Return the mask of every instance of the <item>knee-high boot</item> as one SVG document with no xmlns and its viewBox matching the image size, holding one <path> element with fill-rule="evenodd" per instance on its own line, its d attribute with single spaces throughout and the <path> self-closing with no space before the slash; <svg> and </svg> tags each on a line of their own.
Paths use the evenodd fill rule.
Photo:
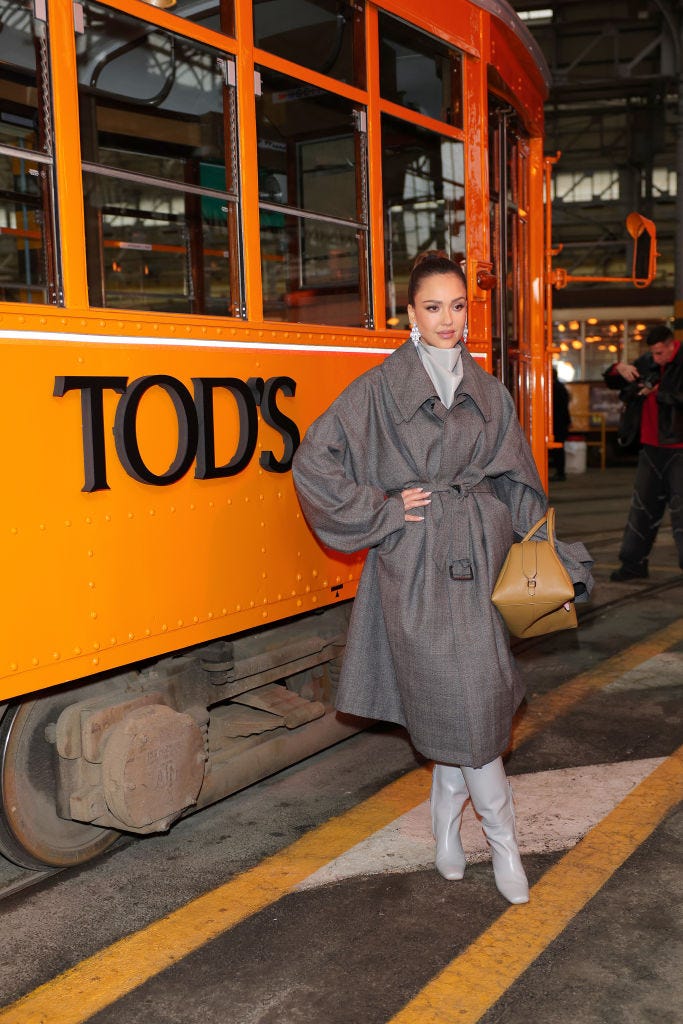
<svg viewBox="0 0 683 1024">
<path fill-rule="evenodd" d="M 527 903 L 529 898 L 528 882 L 522 864 L 517 844 L 512 793 L 506 777 L 502 759 L 498 759 L 480 768 L 463 767 L 462 772 L 475 809 L 482 821 L 482 826 L 491 850 L 493 870 L 497 888 L 508 901 L 514 904 Z"/>
<path fill-rule="evenodd" d="M 433 835 L 436 841 L 436 868 L 445 879 L 452 880 L 462 879 L 466 865 L 465 856 L 460 837 L 460 829 L 464 804 L 470 796 L 460 767 L 436 763 L 433 770 L 430 800 Z"/>
</svg>

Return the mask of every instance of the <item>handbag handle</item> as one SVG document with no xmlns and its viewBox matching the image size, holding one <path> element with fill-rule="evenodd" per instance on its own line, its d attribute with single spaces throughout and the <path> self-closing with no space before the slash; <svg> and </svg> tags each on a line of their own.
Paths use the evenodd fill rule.
<svg viewBox="0 0 683 1024">
<path fill-rule="evenodd" d="M 555 511 L 553 507 L 548 507 L 546 513 L 528 532 L 523 539 L 522 543 L 531 539 L 536 532 L 547 522 L 547 539 L 551 546 L 555 549 Z"/>
</svg>

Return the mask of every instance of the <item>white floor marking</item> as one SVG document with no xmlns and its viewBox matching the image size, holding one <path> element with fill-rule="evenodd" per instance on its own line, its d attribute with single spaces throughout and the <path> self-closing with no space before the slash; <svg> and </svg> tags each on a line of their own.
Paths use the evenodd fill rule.
<svg viewBox="0 0 683 1024">
<path fill-rule="evenodd" d="M 675 651 L 666 651 L 640 664 L 622 675 L 612 683 L 603 688 L 603 692 L 656 689 L 663 687 L 683 686 L 683 654 Z"/>
<path fill-rule="evenodd" d="M 541 853 L 566 849 L 573 846 L 665 759 L 654 759 L 555 770 L 511 777 L 515 800 L 518 838 L 522 853 Z M 313 874 L 298 886 L 299 890 L 314 888 L 354 876 L 411 871 L 433 866 L 434 852 L 429 805 L 426 801 Z M 469 802 L 464 811 L 461 835 L 468 862 L 488 859 L 489 852 L 479 823 Z"/>
</svg>

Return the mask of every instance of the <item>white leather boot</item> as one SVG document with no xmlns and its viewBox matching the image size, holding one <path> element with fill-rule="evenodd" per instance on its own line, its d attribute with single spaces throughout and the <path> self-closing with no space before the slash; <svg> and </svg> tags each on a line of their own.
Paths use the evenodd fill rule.
<svg viewBox="0 0 683 1024">
<path fill-rule="evenodd" d="M 481 768 L 462 767 L 462 772 L 474 807 L 482 821 L 482 826 L 491 850 L 493 870 L 498 891 L 512 904 L 526 903 L 529 899 L 529 888 L 517 845 L 514 811 L 512 794 L 501 758 L 497 759 Z"/>
<path fill-rule="evenodd" d="M 463 808 L 469 795 L 463 774 L 459 767 L 436 763 L 433 770 L 430 800 L 433 834 L 436 841 L 436 868 L 445 879 L 458 880 L 463 878 L 466 864 L 465 856 L 460 837 L 460 830 Z"/>
</svg>

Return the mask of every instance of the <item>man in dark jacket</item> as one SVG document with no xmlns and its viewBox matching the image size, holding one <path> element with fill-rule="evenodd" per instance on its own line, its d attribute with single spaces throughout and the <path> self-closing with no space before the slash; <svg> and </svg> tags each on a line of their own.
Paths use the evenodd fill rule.
<svg viewBox="0 0 683 1024">
<path fill-rule="evenodd" d="M 608 387 L 618 389 L 626 407 L 620 430 L 622 444 L 629 444 L 628 433 L 638 429 L 641 444 L 631 505 L 619 555 L 622 565 L 610 575 L 613 581 L 621 582 L 648 577 L 648 559 L 667 505 L 670 509 L 673 534 L 678 553 L 679 566 L 683 569 L 683 350 L 667 325 L 660 325 L 651 329 L 647 337 L 648 352 L 636 359 L 633 364 L 616 363 L 605 372 L 604 379 Z"/>
</svg>

